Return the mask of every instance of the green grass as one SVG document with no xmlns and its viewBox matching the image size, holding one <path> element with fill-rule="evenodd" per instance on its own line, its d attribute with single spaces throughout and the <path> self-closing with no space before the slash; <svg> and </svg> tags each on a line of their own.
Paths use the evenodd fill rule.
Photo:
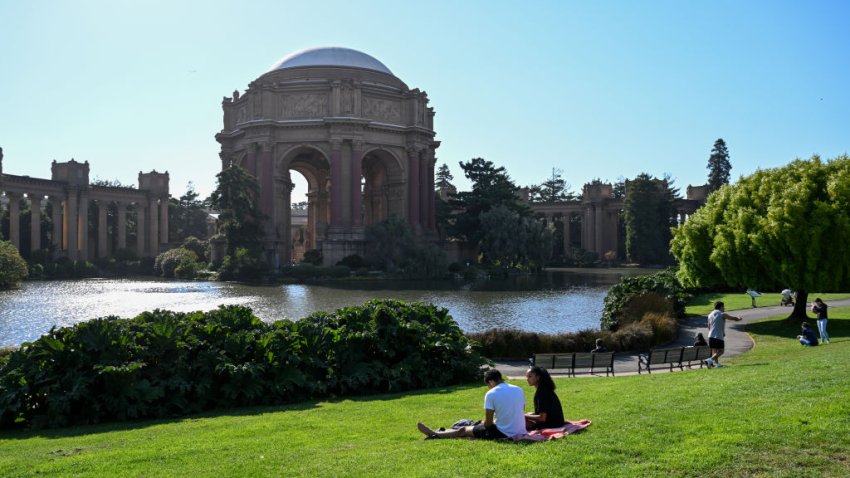
<svg viewBox="0 0 850 478">
<path fill-rule="evenodd" d="M 738 310 L 751 308 L 751 297 L 743 292 L 741 293 L 709 293 L 697 295 L 688 301 L 686 308 L 686 314 L 691 315 L 706 315 L 712 311 L 716 301 L 723 301 L 727 311 Z M 756 298 L 756 304 L 758 307 L 779 305 L 781 300 L 781 293 L 770 293 L 760 292 L 764 295 Z M 817 297 L 819 297 L 827 303 L 832 300 L 837 300 L 850 298 L 850 293 L 809 293 L 808 298 L 809 303 Z M 788 307 L 788 313 L 790 314 L 792 308 Z"/>
<path fill-rule="evenodd" d="M 233 410 L 185 419 L 149 421 L 76 428 L 0 434 L 0 476 L 190 476 L 194 478 L 229 476 L 607 476 L 785 476 L 850 476 L 850 402 L 847 398 L 850 380 L 850 308 L 834 308 L 829 324 L 833 344 L 805 349 L 794 338 L 800 328 L 779 318 L 749 325 L 748 329 L 757 342 L 752 352 L 725 361 L 727 368 L 611 378 L 557 379 L 558 391 L 569 419 L 589 418 L 594 422 L 585 432 L 547 443 L 501 443 L 461 440 L 423 440 L 414 425 L 420 419 L 433 426 L 446 426 L 460 418 L 481 418 L 484 385 L 429 390 L 419 393 L 367 397 L 275 407 Z"/>
</svg>

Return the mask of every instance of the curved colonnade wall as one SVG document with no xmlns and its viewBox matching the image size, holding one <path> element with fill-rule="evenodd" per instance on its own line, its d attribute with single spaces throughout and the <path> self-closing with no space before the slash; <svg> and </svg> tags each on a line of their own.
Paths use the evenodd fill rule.
<svg viewBox="0 0 850 478">
<path fill-rule="evenodd" d="M 2 167 L 2 153 L 0 153 L 0 190 L 3 207 L 8 212 L 7 239 L 20 250 L 27 250 L 27 257 L 40 250 L 52 250 L 53 257 L 66 257 L 72 260 L 84 260 L 109 257 L 121 249 L 133 249 L 139 257 L 157 256 L 161 244 L 168 243 L 168 217 L 169 177 L 167 172 L 138 173 L 139 188 L 98 186 L 89 184 L 89 162 L 80 163 L 73 160 L 62 163 L 53 161 L 51 179 L 4 174 Z M 22 201 L 27 201 L 30 207 L 29 244 L 22 248 L 22 222 L 21 211 Z M 49 213 L 52 224 L 50 230 L 42 231 L 41 216 Z M 89 211 L 96 211 L 94 221 Z"/>
<path fill-rule="evenodd" d="M 408 221 L 418 236 L 436 237 L 434 177 L 435 151 L 438 146 L 433 128 L 434 111 L 425 92 L 409 88 L 377 60 L 357 51 L 341 48 L 320 48 L 292 55 L 252 82 L 242 95 L 237 91 L 222 101 L 224 125 L 215 138 L 221 145 L 220 157 L 222 169 L 234 164 L 244 168 L 257 179 L 260 189 L 260 206 L 266 217 L 264 247 L 269 263 L 276 266 L 293 261 L 291 197 L 292 187 L 291 170 L 299 173 L 308 181 L 305 248 L 322 250 L 325 264 L 333 264 L 349 254 L 363 254 L 364 227 L 395 215 Z"/>
</svg>

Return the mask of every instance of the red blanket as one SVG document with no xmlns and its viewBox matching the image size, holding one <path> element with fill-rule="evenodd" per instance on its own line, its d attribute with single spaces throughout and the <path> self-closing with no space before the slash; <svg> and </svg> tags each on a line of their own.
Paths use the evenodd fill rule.
<svg viewBox="0 0 850 478">
<path fill-rule="evenodd" d="M 573 421 L 567 420 L 564 427 L 535 430 L 512 437 L 513 441 L 520 441 L 524 440 L 535 441 L 544 441 L 561 438 L 567 435 L 576 433 L 590 426 L 592 421 L 584 419 L 583 420 Z"/>
</svg>

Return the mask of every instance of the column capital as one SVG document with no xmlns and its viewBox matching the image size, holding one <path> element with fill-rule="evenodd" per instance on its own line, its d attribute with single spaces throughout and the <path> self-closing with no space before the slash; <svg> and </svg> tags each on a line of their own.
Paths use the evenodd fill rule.
<svg viewBox="0 0 850 478">
<path fill-rule="evenodd" d="M 275 145 L 275 143 L 270 141 L 265 141 L 260 143 L 259 142 L 259 147 L 258 149 L 263 152 L 272 152 Z"/>
<path fill-rule="evenodd" d="M 355 151 L 362 151 L 365 143 L 363 140 L 352 140 L 352 149 Z"/>
<path fill-rule="evenodd" d="M 336 151 L 340 150 L 342 146 L 343 140 L 339 138 L 331 138 L 329 141 L 332 150 Z"/>
</svg>

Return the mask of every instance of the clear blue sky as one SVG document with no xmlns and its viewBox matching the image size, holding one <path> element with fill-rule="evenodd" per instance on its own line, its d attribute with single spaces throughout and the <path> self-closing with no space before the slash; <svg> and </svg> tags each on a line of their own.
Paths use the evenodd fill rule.
<svg viewBox="0 0 850 478">
<path fill-rule="evenodd" d="M 139 170 L 169 170 L 172 194 L 179 196 L 191 180 L 205 197 L 212 189 L 220 164 L 214 135 L 222 127 L 221 99 L 260 76 L 278 59 L 300 49 L 317 46 L 342 46 L 361 50 L 380 60 L 411 87 L 426 90 L 437 113 L 438 162 L 450 165 L 458 187 L 468 188 L 457 162 L 480 156 L 504 167 L 519 186 L 542 182 L 556 166 L 575 190 L 593 178 L 612 180 L 645 172 L 658 176 L 670 173 L 680 186 L 705 183 L 708 154 L 716 138 L 725 138 L 731 155 L 733 178 L 817 153 L 827 158 L 850 152 L 850 2 L 834 1 L 601 1 L 595 2 L 407 1 L 207 1 L 189 2 L 0 0 L 0 145 L 5 151 L 4 172 L 49 178 L 52 159 L 90 161 L 91 176 L 134 184 Z"/>
</svg>

